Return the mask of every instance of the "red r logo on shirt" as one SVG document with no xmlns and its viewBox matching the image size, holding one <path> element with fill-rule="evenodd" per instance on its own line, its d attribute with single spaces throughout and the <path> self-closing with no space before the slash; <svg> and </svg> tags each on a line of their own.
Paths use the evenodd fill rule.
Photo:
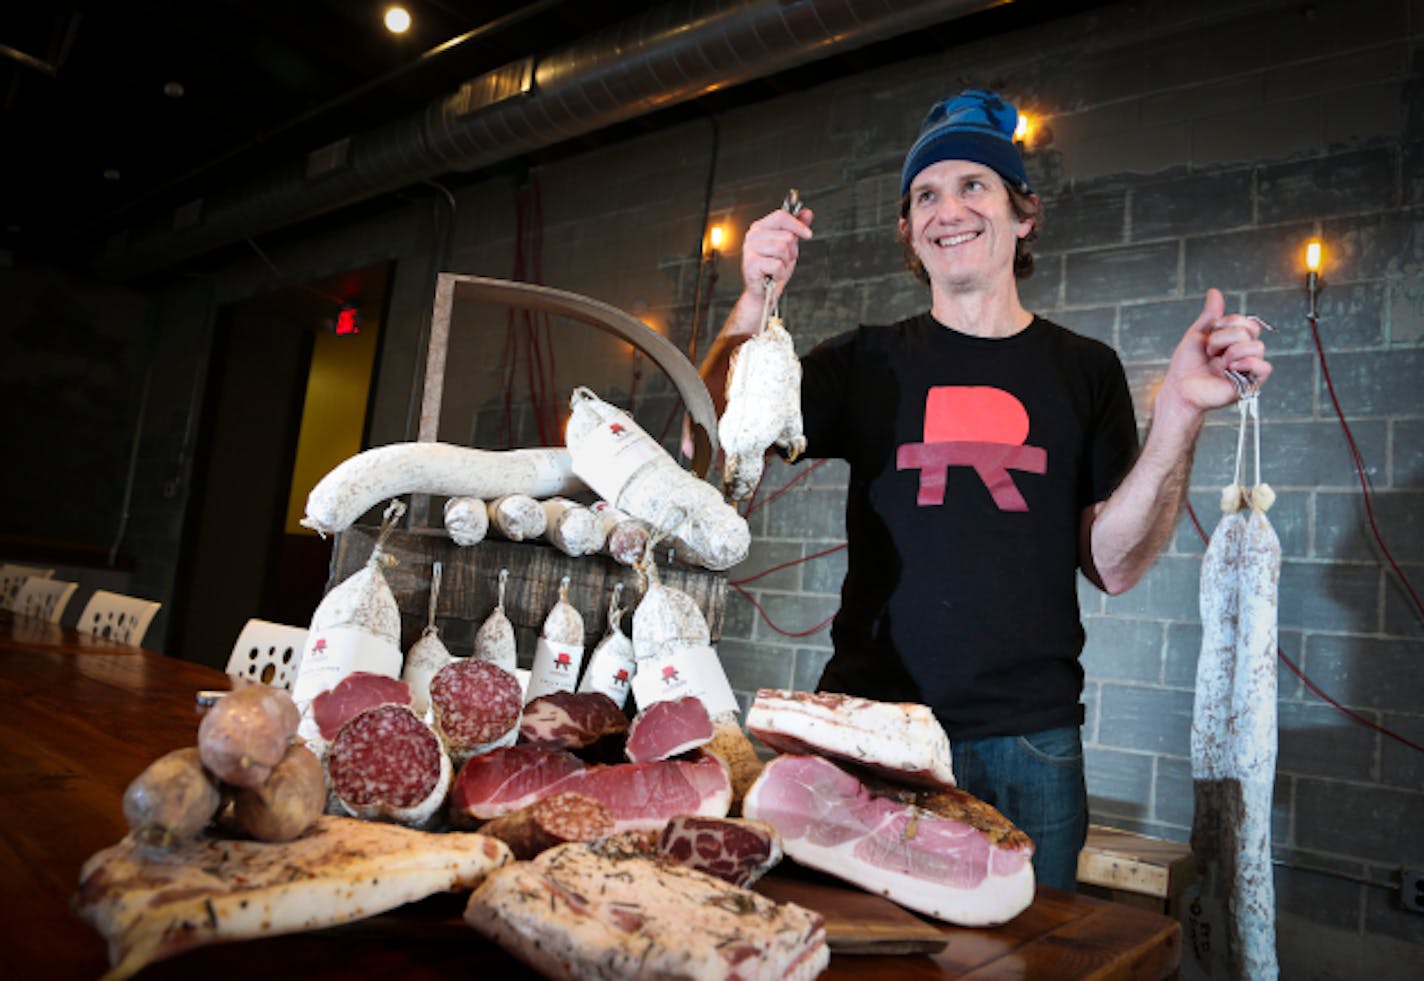
<svg viewBox="0 0 1424 981">
<path fill-rule="evenodd" d="M 1028 511 L 1028 505 L 1009 474 L 1010 469 L 1039 474 L 1047 472 L 1047 450 L 1023 445 L 1029 430 L 1028 411 L 1015 396 L 1000 389 L 980 386 L 938 386 L 929 388 L 926 398 L 923 442 L 902 444 L 897 451 L 897 470 L 919 469 L 920 477 L 917 505 L 922 507 L 943 505 L 948 471 L 951 466 L 973 467 L 1001 511 Z"/>
</svg>

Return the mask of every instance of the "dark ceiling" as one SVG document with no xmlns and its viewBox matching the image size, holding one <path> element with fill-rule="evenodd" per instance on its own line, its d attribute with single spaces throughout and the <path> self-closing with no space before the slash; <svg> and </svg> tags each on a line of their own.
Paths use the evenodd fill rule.
<svg viewBox="0 0 1424 981">
<path fill-rule="evenodd" d="M 481 72 L 560 46 L 655 4 L 622 0 L 409 0 L 414 25 L 405 35 L 391 35 L 380 24 L 386 2 L 355 0 L 110 0 L 68 4 L 29 1 L 0 4 L 0 89 L 4 94 L 0 144 L 0 265 L 29 261 L 81 268 L 108 236 L 147 214 L 176 207 L 340 138 L 409 115 Z M 1027 0 L 956 20 L 953 31 L 935 29 L 864 48 L 722 92 L 576 142 L 576 149 L 686 117 L 786 92 L 896 59 L 942 50 L 969 38 L 1002 32 L 1092 3 Z M 569 152 L 566 146 L 551 148 L 543 158 Z"/>
</svg>

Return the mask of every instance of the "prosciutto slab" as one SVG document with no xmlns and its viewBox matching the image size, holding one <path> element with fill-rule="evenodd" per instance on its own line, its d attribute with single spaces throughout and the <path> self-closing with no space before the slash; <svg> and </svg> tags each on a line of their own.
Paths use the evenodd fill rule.
<svg viewBox="0 0 1424 981">
<path fill-rule="evenodd" d="M 989 926 L 1004 923 L 1028 907 L 1034 897 L 1033 842 L 993 808 L 960 790 L 933 792 L 872 789 L 833 762 L 822 757 L 786 755 L 769 762 L 743 802 L 744 815 L 769 822 L 780 832 L 786 853 L 800 863 L 829 873 L 927 916 L 966 926 Z"/>
<path fill-rule="evenodd" d="M 634 855 L 609 856 L 582 844 L 567 844 L 545 852 L 531 862 L 516 863 L 494 873 L 471 896 L 465 912 L 465 922 L 549 978 L 674 978 L 811 981 L 829 965 L 829 953 L 822 915 L 790 903 L 781 904 L 703 873 Z"/>
<path fill-rule="evenodd" d="M 452 820 L 487 820 L 525 808 L 550 795 L 571 792 L 597 800 L 607 807 L 614 821 L 613 832 L 660 828 L 676 814 L 724 816 L 730 804 L 731 784 L 725 765 L 716 757 L 707 754 L 695 761 L 662 761 L 588 768 L 569 753 L 519 744 L 473 758 L 460 770 L 451 795 Z"/>
<path fill-rule="evenodd" d="M 702 701 L 693 695 L 680 698 L 654 702 L 641 710 L 634 719 L 628 733 L 626 753 L 630 760 L 637 762 L 667 759 L 710 743 L 715 735 L 714 725 Z"/>
<path fill-rule="evenodd" d="M 768 746 L 782 753 L 826 755 L 870 768 L 897 782 L 938 789 L 955 787 L 949 739 L 928 706 L 912 703 L 886 703 L 842 694 L 760 689 L 747 715 L 747 729 Z"/>
</svg>

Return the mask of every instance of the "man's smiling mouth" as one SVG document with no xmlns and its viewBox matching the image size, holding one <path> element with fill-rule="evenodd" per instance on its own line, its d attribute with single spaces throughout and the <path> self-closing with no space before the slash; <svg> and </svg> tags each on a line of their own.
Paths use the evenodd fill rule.
<svg viewBox="0 0 1424 981">
<path fill-rule="evenodd" d="M 932 240 L 937 247 L 947 248 L 959 245 L 969 241 L 981 234 L 977 231 L 971 231 L 938 238 Z"/>
</svg>

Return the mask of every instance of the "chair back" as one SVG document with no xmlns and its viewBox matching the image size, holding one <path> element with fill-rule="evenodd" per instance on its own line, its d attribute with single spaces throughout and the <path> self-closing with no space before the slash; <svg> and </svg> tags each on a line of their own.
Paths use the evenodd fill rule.
<svg viewBox="0 0 1424 981">
<path fill-rule="evenodd" d="M 6 563 L 0 565 L 0 609 L 14 610 L 14 603 L 21 588 L 29 578 L 38 578 L 45 579 L 52 578 L 56 570 Z"/>
<path fill-rule="evenodd" d="M 62 614 L 78 585 L 74 582 L 32 576 L 26 579 L 16 596 L 12 609 L 18 615 L 46 620 L 51 623 L 58 623 Z"/>
<path fill-rule="evenodd" d="M 307 629 L 253 618 L 248 620 L 234 644 L 225 672 L 235 681 L 255 682 L 290 690 L 295 679 L 308 633 Z"/>
<path fill-rule="evenodd" d="M 139 646 L 153 618 L 161 607 L 161 603 L 99 589 L 95 591 L 84 608 L 77 624 L 77 629 L 103 638 Z"/>
</svg>

